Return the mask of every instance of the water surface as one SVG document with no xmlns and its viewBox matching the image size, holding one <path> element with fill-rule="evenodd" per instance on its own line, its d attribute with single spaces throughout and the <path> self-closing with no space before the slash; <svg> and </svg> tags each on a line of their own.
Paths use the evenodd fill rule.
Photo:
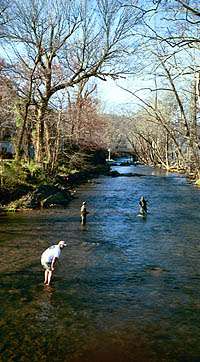
<svg viewBox="0 0 200 362">
<path fill-rule="evenodd" d="M 170 361 L 191 362 L 200 361 L 200 215 L 199 211 L 200 191 L 191 184 L 182 176 L 166 173 L 143 166 L 117 167 L 113 167 L 120 172 L 135 172 L 144 175 L 135 177 L 101 177 L 84 184 L 77 189 L 76 198 L 71 201 L 67 209 L 47 210 L 15 213 L 0 216 L 0 241 L 1 259 L 0 264 L 1 330 L 0 337 L 1 361 L 26 361 L 111 362 Z M 69 245 L 64 249 L 51 287 L 43 287 L 43 274 L 40 264 L 40 255 L 45 248 L 63 238 Z M 143 195 L 149 199 L 149 213 L 146 220 L 138 216 L 138 200 Z M 86 227 L 81 226 L 79 212 L 82 201 L 87 201 L 89 213 Z"/>
</svg>

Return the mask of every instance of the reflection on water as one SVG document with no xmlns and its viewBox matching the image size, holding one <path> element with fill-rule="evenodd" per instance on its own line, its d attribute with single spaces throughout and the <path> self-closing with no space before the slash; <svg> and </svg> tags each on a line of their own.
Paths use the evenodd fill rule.
<svg viewBox="0 0 200 362">
<path fill-rule="evenodd" d="M 77 191 L 77 198 L 72 201 L 67 210 L 49 210 L 18 213 L 0 217 L 0 235 L 1 261 L 0 265 L 1 327 L 0 345 L 2 361 L 66 361 L 70 362 L 117 361 L 153 361 L 200 361 L 200 355 L 200 262 L 199 253 L 200 215 L 199 211 L 200 193 L 181 176 L 167 175 L 160 171 L 141 166 L 115 167 L 119 172 L 143 173 L 145 177 L 119 177 L 115 178 L 103 177 L 82 185 Z M 70 244 L 64 249 L 51 287 L 43 286 L 43 272 L 40 266 L 40 254 L 50 244 L 62 239 Z M 149 213 L 146 219 L 138 217 L 138 201 L 142 194 L 149 199 Z M 80 226 L 80 206 L 83 200 L 87 201 L 89 212 L 86 226 Z"/>
</svg>

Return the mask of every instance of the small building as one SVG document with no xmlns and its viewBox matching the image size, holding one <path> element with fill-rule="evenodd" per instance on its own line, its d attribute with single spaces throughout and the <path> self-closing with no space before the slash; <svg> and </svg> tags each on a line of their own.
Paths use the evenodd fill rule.
<svg viewBox="0 0 200 362">
<path fill-rule="evenodd" d="M 15 152 L 14 153 L 14 148 L 11 142 L 11 141 L 6 140 L 8 141 L 0 141 L 0 157 L 3 158 L 8 158 L 8 159 L 12 158 Z"/>
</svg>

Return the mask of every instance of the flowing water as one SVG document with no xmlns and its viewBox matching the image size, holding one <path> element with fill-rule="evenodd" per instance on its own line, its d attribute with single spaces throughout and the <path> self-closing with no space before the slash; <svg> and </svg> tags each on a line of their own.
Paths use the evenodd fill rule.
<svg viewBox="0 0 200 362">
<path fill-rule="evenodd" d="M 75 199 L 71 201 L 67 209 L 63 209 L 23 212 L 0 216 L 0 281 L 1 285 L 0 294 L 0 342 L 1 354 L 0 361 L 20 361 L 115 362 L 145 362 L 168 361 L 191 362 L 200 361 L 200 215 L 199 211 L 200 191 L 181 176 L 165 173 L 143 166 L 113 167 L 120 172 L 136 172 L 144 175 L 133 177 L 101 177 L 80 186 L 77 190 Z M 64 248 L 51 287 L 44 287 L 43 282 L 43 273 L 40 263 L 40 255 L 49 245 L 63 239 L 68 242 L 68 247 Z M 145 219 L 138 216 L 138 200 L 143 195 L 149 199 L 149 213 Z M 80 226 L 80 207 L 83 200 L 87 202 L 89 213 L 86 226 Z"/>
</svg>

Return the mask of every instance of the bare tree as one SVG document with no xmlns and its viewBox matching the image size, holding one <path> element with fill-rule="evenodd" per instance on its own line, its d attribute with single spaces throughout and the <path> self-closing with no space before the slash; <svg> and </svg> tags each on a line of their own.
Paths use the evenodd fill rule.
<svg viewBox="0 0 200 362">
<path fill-rule="evenodd" d="M 141 35 L 141 56 L 138 65 L 139 70 L 148 77 L 148 85 L 136 93 L 129 88 L 128 91 L 136 97 L 141 103 L 146 113 L 145 117 L 147 125 L 151 124 L 152 132 L 148 127 L 148 131 L 140 127 L 136 129 L 133 127 L 135 136 L 137 132 L 137 142 L 141 149 L 141 153 L 146 162 L 152 163 L 161 163 L 169 168 L 171 163 L 193 173 L 198 177 L 200 167 L 199 156 L 200 143 L 199 130 L 199 100 L 200 96 L 199 77 L 199 66 L 198 62 L 199 54 L 199 42 L 198 29 L 200 6 L 198 1 L 182 0 L 171 1 L 162 0 L 145 2 L 139 0 L 137 5 L 143 12 L 143 24 L 138 28 Z M 156 137 L 154 124 L 159 125 L 160 133 L 163 137 L 162 146 L 160 150 Z M 170 98 L 173 102 L 173 107 L 175 110 L 172 114 L 168 106 Z M 151 97 L 147 98 L 147 91 L 154 96 L 154 101 Z M 164 113 L 164 108 L 168 109 L 168 114 Z M 173 162 L 168 156 L 173 154 Z M 167 98 L 162 96 L 167 93 Z M 151 86 L 149 86 L 150 78 L 151 80 Z M 129 6 L 136 6 L 130 3 Z"/>
<path fill-rule="evenodd" d="M 11 3 L 10 0 L 0 0 L 0 39 L 4 38 L 5 36 L 5 32 L 4 32 L 6 24 L 8 24 L 10 18 L 10 14 L 9 11 Z"/>
<path fill-rule="evenodd" d="M 18 81 L 19 93 L 26 101 L 21 135 L 18 147 L 23 144 L 24 130 L 26 125 L 27 113 L 30 106 L 34 106 L 36 111 L 36 130 L 35 149 L 37 162 L 42 162 L 45 157 L 45 116 L 50 100 L 54 98 L 58 91 L 75 85 L 92 77 L 97 77 L 105 81 L 108 76 L 114 78 L 119 77 L 121 73 L 127 71 L 126 59 L 129 51 L 130 21 L 136 16 L 125 8 L 121 7 L 117 0 L 104 0 L 79 2 L 75 0 L 52 0 L 45 3 L 41 0 L 29 0 L 24 3 L 20 0 L 15 0 L 13 4 L 14 19 L 7 27 L 7 34 L 12 60 L 15 65 L 14 69 L 16 82 Z M 119 62 L 123 56 L 124 62 Z"/>
</svg>

